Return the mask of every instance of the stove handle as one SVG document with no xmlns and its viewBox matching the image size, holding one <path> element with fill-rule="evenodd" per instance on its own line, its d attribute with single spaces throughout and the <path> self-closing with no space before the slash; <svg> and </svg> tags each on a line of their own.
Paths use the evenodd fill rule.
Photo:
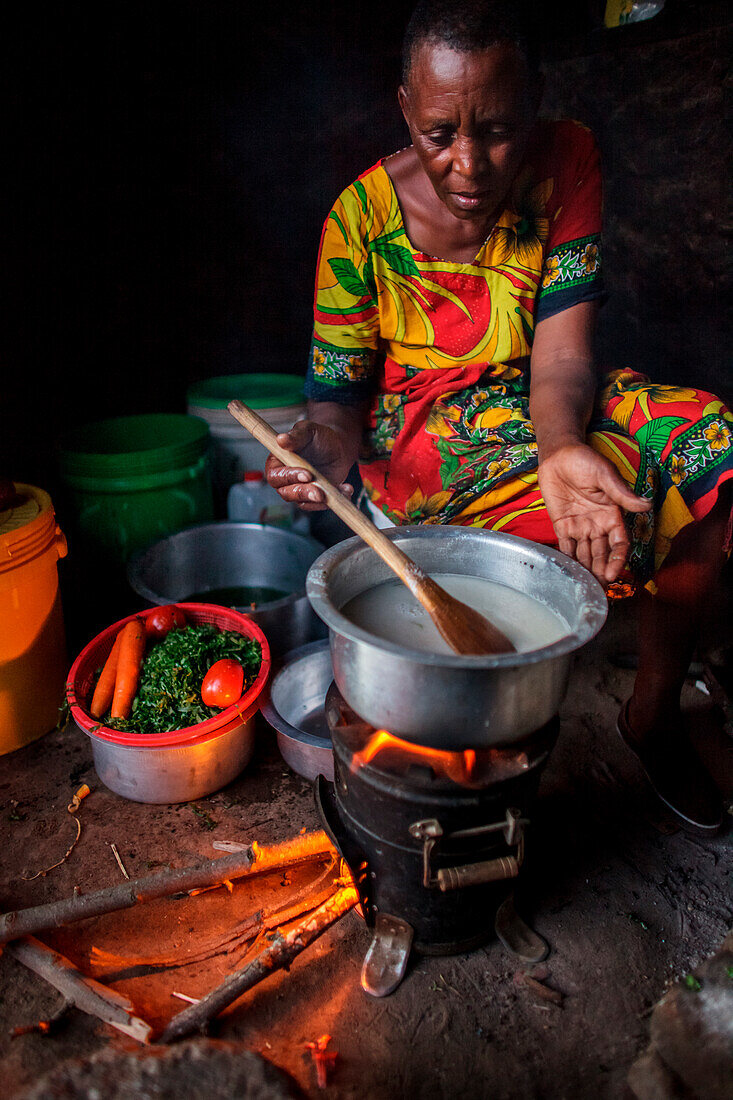
<svg viewBox="0 0 733 1100">
<path fill-rule="evenodd" d="M 519 873 L 520 863 L 516 856 L 503 856 L 491 860 L 478 863 L 454 867 L 439 869 L 436 874 L 434 881 L 442 892 L 453 890 L 485 883 L 504 880 L 517 877 Z"/>
<path fill-rule="evenodd" d="M 504 856 L 479 863 L 440 869 L 433 877 L 431 863 L 432 852 L 441 837 L 446 836 L 438 819 L 426 819 L 413 823 L 409 828 L 410 836 L 423 843 L 423 887 L 429 888 L 437 887 L 443 892 L 469 886 L 517 877 L 524 858 L 524 826 L 530 823 L 522 817 L 518 809 L 507 807 L 505 820 L 447 834 L 448 839 L 472 837 L 502 831 L 508 846 L 516 846 L 516 855 Z"/>
</svg>

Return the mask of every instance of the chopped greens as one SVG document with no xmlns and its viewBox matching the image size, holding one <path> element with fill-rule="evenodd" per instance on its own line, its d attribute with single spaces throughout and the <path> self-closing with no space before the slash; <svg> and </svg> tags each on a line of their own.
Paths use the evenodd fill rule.
<svg viewBox="0 0 733 1100">
<path fill-rule="evenodd" d="M 255 680 L 261 666 L 261 647 L 258 641 L 233 631 L 222 630 L 211 624 L 192 624 L 180 629 L 171 630 L 163 639 L 154 644 L 143 661 L 139 686 L 130 717 L 126 719 L 113 719 L 107 714 L 104 719 L 104 725 L 123 732 L 147 733 L 170 732 L 203 722 L 219 713 L 219 709 L 204 705 L 200 692 L 202 682 L 211 665 L 222 658 L 233 658 L 241 663 L 244 669 L 244 693 Z"/>
</svg>

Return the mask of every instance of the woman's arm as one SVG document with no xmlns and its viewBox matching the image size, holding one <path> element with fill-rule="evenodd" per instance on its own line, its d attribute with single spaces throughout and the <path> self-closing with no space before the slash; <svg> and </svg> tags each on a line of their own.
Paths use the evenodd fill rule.
<svg viewBox="0 0 733 1100">
<path fill-rule="evenodd" d="M 348 496 L 352 495 L 353 487 L 343 482 L 357 458 L 368 406 L 366 402 L 355 405 L 346 405 L 333 402 L 308 401 L 308 419 L 296 422 L 289 432 L 278 436 L 281 445 L 309 460 L 313 465 Z M 321 490 L 311 484 L 311 475 L 302 469 L 284 466 L 273 455 L 266 462 L 266 473 L 269 484 L 276 488 L 283 499 L 298 504 L 305 512 L 325 509 L 325 497 Z"/>
<path fill-rule="evenodd" d="M 538 445 L 539 484 L 562 551 L 574 557 L 605 584 L 618 578 L 630 547 L 622 510 L 641 512 L 650 509 L 650 502 L 636 496 L 628 487 L 612 465 L 586 444 L 586 432 L 592 411 L 597 380 L 592 360 L 592 343 L 598 302 L 592 301 L 578 304 L 542 320 L 537 324 L 531 359 L 530 413 L 534 423 Z"/>
<path fill-rule="evenodd" d="M 538 457 L 541 464 L 563 446 L 585 444 L 586 430 L 592 412 L 596 383 L 592 351 L 593 334 L 598 310 L 596 301 L 579 304 L 539 322 L 536 329 L 531 358 L 530 414 L 534 422 L 538 445 Z"/>
</svg>

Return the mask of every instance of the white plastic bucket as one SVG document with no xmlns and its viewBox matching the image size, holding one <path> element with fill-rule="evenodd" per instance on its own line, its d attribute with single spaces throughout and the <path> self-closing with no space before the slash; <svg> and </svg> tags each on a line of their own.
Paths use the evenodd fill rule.
<svg viewBox="0 0 733 1100">
<path fill-rule="evenodd" d="M 220 507 L 225 504 L 227 492 L 232 485 L 242 480 L 245 471 L 263 470 L 268 454 L 265 448 L 248 434 L 246 430 L 233 419 L 226 406 L 230 400 L 237 398 L 254 408 L 278 433 L 288 431 L 297 420 L 305 417 L 306 405 L 304 400 L 296 403 L 293 398 L 302 395 L 302 379 L 295 376 L 254 374 L 218 377 L 196 384 L 189 389 L 187 412 L 208 422 L 212 443 L 211 457 L 214 488 Z"/>
</svg>

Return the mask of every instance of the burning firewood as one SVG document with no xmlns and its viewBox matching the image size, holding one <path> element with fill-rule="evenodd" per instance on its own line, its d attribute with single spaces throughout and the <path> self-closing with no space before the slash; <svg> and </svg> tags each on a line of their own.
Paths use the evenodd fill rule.
<svg viewBox="0 0 733 1100">
<path fill-rule="evenodd" d="M 78 894 L 44 905 L 6 913 L 0 916 L 0 944 L 43 930 L 57 928 L 82 919 L 132 907 L 140 902 L 213 885 L 219 885 L 225 881 L 262 873 L 318 859 L 327 854 L 337 855 L 325 833 L 319 830 L 273 846 L 260 846 L 255 842 L 244 851 L 203 863 L 196 867 L 170 870 L 127 882 L 85 895 Z"/>
<path fill-rule="evenodd" d="M 205 1028 L 212 1019 L 243 994 L 278 969 L 288 967 L 300 953 L 359 902 L 359 894 L 350 879 L 347 884 L 339 886 L 328 899 L 289 929 L 279 927 L 265 936 L 266 945 L 252 961 L 226 979 L 221 985 L 173 1018 L 161 1035 L 159 1041 L 165 1043 L 180 1039 Z"/>
<path fill-rule="evenodd" d="M 195 951 L 186 955 L 130 956 L 120 956 L 93 946 L 89 958 L 92 969 L 108 980 L 114 980 L 117 976 L 115 971 L 132 967 L 147 967 L 151 969 L 176 969 L 200 962 L 219 955 L 248 951 L 255 938 L 280 924 L 290 922 L 315 908 L 333 894 L 333 880 L 335 863 L 331 861 L 321 875 L 314 881 L 307 884 L 285 903 L 269 911 L 260 911 L 238 923 L 227 936 L 206 941 Z"/>
<path fill-rule="evenodd" d="M 127 998 L 115 991 L 84 975 L 67 958 L 30 936 L 10 944 L 7 948 L 8 953 L 44 979 L 61 993 L 67 1001 L 86 1013 L 94 1016 L 118 1030 L 142 1043 L 147 1043 L 152 1032 L 152 1027 L 134 1013 L 134 1006 Z"/>
</svg>

